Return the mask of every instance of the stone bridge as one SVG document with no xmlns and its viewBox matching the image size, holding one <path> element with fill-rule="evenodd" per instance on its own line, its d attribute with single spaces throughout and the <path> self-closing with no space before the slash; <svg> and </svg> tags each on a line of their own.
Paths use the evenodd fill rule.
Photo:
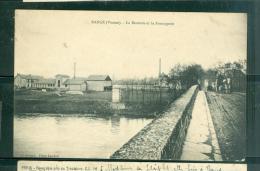
<svg viewBox="0 0 260 171">
<path fill-rule="evenodd" d="M 112 154 L 110 158 L 115 159 L 128 159 L 159 160 L 163 159 L 166 160 L 171 159 L 180 160 L 178 159 L 187 160 L 222 160 L 216 135 L 209 111 L 204 91 L 198 91 L 198 86 L 193 86 L 186 92 L 172 103 L 169 109 L 155 119 L 132 138 L 118 150 Z M 194 119 L 190 118 L 194 117 Z"/>
</svg>

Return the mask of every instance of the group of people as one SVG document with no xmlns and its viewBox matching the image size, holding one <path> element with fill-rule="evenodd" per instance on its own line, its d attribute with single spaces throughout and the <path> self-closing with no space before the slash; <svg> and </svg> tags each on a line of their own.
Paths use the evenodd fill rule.
<svg viewBox="0 0 260 171">
<path fill-rule="evenodd" d="M 223 93 L 230 93 L 231 91 L 231 78 L 226 75 L 227 74 L 223 74 L 219 72 L 218 72 L 216 76 L 216 84 L 215 82 L 216 86 L 215 85 L 216 90 L 214 91 L 218 92 Z"/>
</svg>

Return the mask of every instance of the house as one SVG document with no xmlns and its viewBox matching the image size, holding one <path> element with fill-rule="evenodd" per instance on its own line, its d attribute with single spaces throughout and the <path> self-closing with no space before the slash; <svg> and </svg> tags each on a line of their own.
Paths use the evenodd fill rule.
<svg viewBox="0 0 260 171">
<path fill-rule="evenodd" d="M 15 87 L 20 88 L 26 88 L 28 84 L 27 80 L 25 76 L 26 75 L 17 74 L 17 75 L 14 80 L 14 83 Z"/>
<path fill-rule="evenodd" d="M 27 75 L 21 74 L 18 73 L 15 78 L 14 83 L 15 87 L 20 88 L 32 88 L 32 86 L 34 83 L 35 82 L 41 79 L 43 79 L 43 77 L 35 75 L 30 75 L 32 74 Z"/>
<path fill-rule="evenodd" d="M 227 92 L 245 92 L 246 88 L 246 73 L 244 70 L 234 67 L 233 68 L 232 65 L 225 68 L 221 68 L 217 70 L 219 71 L 212 71 L 214 70 L 208 71 L 208 72 L 206 76 L 207 83 L 208 87 L 207 85 L 208 90 L 212 90 L 219 91 L 222 89 L 222 91 L 225 90 L 227 90 Z"/>
<path fill-rule="evenodd" d="M 231 91 L 245 92 L 246 90 L 246 75 L 245 71 L 238 69 L 230 69 L 225 72 L 226 75 L 231 78 Z"/>
<path fill-rule="evenodd" d="M 17 88 L 21 88 L 42 89 L 54 89 L 58 90 L 74 92 L 79 91 L 77 92 L 92 91 L 111 91 L 112 89 L 112 82 L 111 78 L 107 75 L 90 75 L 89 77 L 85 78 L 81 78 L 79 77 L 71 79 L 68 75 L 58 74 L 54 78 L 48 79 L 46 79 L 40 76 L 30 75 L 26 75 L 18 74 L 15 78 L 15 85 Z"/>
<path fill-rule="evenodd" d="M 107 75 L 90 75 L 89 77 L 85 78 L 80 78 L 80 77 L 72 79 L 68 79 L 63 83 L 68 91 L 105 91 L 112 90 L 112 82 L 111 78 Z"/>
<path fill-rule="evenodd" d="M 47 89 L 63 88 L 65 89 L 65 87 L 64 83 L 68 78 L 69 80 L 69 76 L 65 75 L 59 74 L 55 76 L 55 79 L 45 79 L 44 77 L 35 75 L 28 75 L 20 74 L 18 73 L 15 78 L 14 83 L 14 84 L 16 88 L 49 88 Z"/>
<path fill-rule="evenodd" d="M 55 83 L 55 87 L 59 89 L 66 89 L 65 84 L 64 84 L 66 80 L 68 80 L 70 77 L 67 75 L 61 74 L 57 74 L 56 76 L 55 74 L 55 79 L 56 79 Z"/>
<path fill-rule="evenodd" d="M 112 90 L 112 79 L 107 75 L 91 75 L 87 78 L 86 82 L 87 86 L 87 90 L 90 91 L 108 91 Z"/>
<path fill-rule="evenodd" d="M 36 81 L 32 84 L 32 88 L 36 88 L 37 89 L 39 88 L 44 89 L 55 89 L 55 87 L 56 79 L 40 79 Z"/>
<path fill-rule="evenodd" d="M 66 89 L 66 90 L 71 91 L 86 91 L 86 83 L 84 79 L 76 78 L 74 79 L 67 79 L 63 84 L 65 85 Z"/>
</svg>

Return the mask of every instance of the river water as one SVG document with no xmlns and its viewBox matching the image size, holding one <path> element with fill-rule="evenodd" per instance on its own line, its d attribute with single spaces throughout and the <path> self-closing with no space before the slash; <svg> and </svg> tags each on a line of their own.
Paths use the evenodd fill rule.
<svg viewBox="0 0 260 171">
<path fill-rule="evenodd" d="M 149 123 L 153 119 L 141 118 L 133 118 L 118 116 L 101 116 L 103 117 L 92 115 L 67 115 L 39 114 L 25 114 L 14 117 L 14 157 L 50 157 L 73 158 L 109 158 L 110 155 L 117 150 L 138 132 Z"/>
</svg>

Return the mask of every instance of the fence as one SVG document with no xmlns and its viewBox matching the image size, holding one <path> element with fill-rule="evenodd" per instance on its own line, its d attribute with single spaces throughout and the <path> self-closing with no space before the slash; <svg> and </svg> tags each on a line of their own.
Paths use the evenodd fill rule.
<svg viewBox="0 0 260 171">
<path fill-rule="evenodd" d="M 163 87 L 151 85 L 114 85 L 113 87 L 112 96 L 113 102 L 134 103 L 150 104 L 159 103 L 169 103 L 171 102 L 180 95 L 183 91 L 184 90 L 173 90 L 167 87 Z"/>
</svg>

